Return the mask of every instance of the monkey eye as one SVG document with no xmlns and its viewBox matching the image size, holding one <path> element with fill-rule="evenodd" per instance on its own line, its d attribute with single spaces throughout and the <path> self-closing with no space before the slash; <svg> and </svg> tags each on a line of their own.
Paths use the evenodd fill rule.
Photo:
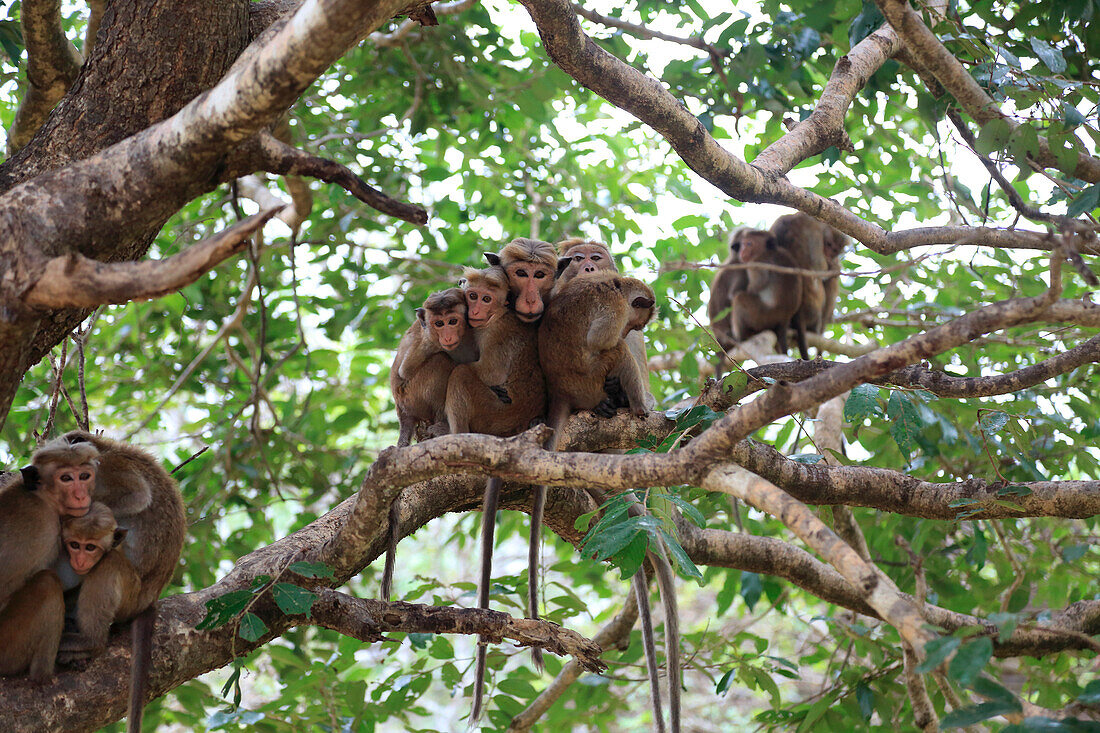
<svg viewBox="0 0 1100 733">
<path fill-rule="evenodd" d="M 523 268 L 515 270 L 515 275 L 518 277 L 529 277 L 527 270 Z"/>
<path fill-rule="evenodd" d="M 63 482 L 69 483 L 73 481 L 73 476 L 68 473 L 62 473 L 57 477 Z"/>
<path fill-rule="evenodd" d="M 537 279 L 544 279 L 547 275 L 547 273 L 541 270 L 539 270 L 534 273 L 534 277 Z"/>
<path fill-rule="evenodd" d="M 458 321 L 458 319 L 456 318 L 452 318 L 448 321 L 448 325 L 452 326 L 457 325 Z"/>
<path fill-rule="evenodd" d="M 80 474 L 80 480 L 85 481 L 89 480 L 92 478 L 92 474 L 89 472 L 85 472 Z"/>
<path fill-rule="evenodd" d="M 598 254 L 593 254 L 590 258 L 594 261 L 598 261 L 602 259 L 602 256 Z"/>
<path fill-rule="evenodd" d="M 584 258 L 584 256 L 580 254 L 577 254 L 573 256 L 574 261 L 581 262 Z"/>
<path fill-rule="evenodd" d="M 483 296 L 482 301 L 486 303 L 490 303 L 492 302 L 492 298 L 490 295 L 487 295 Z"/>
</svg>

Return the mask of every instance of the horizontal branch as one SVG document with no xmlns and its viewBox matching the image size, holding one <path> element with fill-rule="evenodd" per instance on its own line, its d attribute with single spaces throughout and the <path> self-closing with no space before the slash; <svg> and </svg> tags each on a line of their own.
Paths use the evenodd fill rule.
<svg viewBox="0 0 1100 733">
<path fill-rule="evenodd" d="M 800 500 L 813 505 L 841 505 L 872 508 L 908 516 L 957 522 L 962 516 L 968 521 L 1045 516 L 1067 518 L 1087 518 L 1100 515 L 1100 480 L 1080 480 L 1015 483 L 1030 491 L 1026 496 L 1001 494 L 1004 484 L 973 478 L 957 483 L 931 483 L 888 469 L 853 466 L 829 466 L 823 463 L 809 465 L 790 460 L 770 446 L 747 440 L 735 445 L 731 456 L 736 463 L 772 481 Z M 1020 508 L 1004 506 L 1005 500 Z"/>
<path fill-rule="evenodd" d="M 195 281 L 230 257 L 244 250 L 248 245 L 248 238 L 283 208 L 279 207 L 259 213 L 236 224 L 211 238 L 199 242 L 164 260 L 115 263 L 104 263 L 76 253 L 51 259 L 45 265 L 40 276 L 22 296 L 23 302 L 32 307 L 49 308 L 81 307 L 90 308 L 105 304 L 120 304 L 135 300 L 147 300 L 175 292 Z"/>
<path fill-rule="evenodd" d="M 356 598 L 330 589 L 323 589 L 310 612 L 312 623 L 368 643 L 379 641 L 386 632 L 478 635 L 494 642 L 509 639 L 521 646 L 536 646 L 559 656 L 572 656 L 578 665 L 589 672 L 600 672 L 607 668 L 600 658 L 602 650 L 599 644 L 550 621 L 516 618 L 502 612 L 487 609 L 431 606 L 409 603 Z"/>
</svg>

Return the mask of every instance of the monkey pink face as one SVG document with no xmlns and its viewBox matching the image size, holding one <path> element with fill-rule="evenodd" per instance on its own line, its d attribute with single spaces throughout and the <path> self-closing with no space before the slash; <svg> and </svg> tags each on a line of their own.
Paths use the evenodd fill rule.
<svg viewBox="0 0 1100 733">
<path fill-rule="evenodd" d="M 467 285 L 465 292 L 467 307 L 467 318 L 470 326 L 474 328 L 481 328 L 485 326 L 498 316 L 506 306 L 507 292 L 485 285 Z"/>
<path fill-rule="evenodd" d="M 95 483 L 96 469 L 90 463 L 77 466 L 59 466 L 54 473 L 53 479 L 61 504 L 62 511 L 65 515 L 78 517 L 86 514 L 91 505 L 93 488 Z"/>
<path fill-rule="evenodd" d="M 544 264 L 521 261 L 511 263 L 505 267 L 507 273 L 511 291 L 515 296 L 515 311 L 520 320 L 529 323 L 534 323 L 540 319 L 544 310 L 546 298 L 554 283 L 555 275 L 555 268 Z"/>
<path fill-rule="evenodd" d="M 738 250 L 738 255 L 740 262 L 745 263 L 756 261 L 763 256 L 766 250 L 776 248 L 775 240 L 769 233 L 755 231 L 744 234 L 739 241 L 733 244 Z"/>
<path fill-rule="evenodd" d="M 602 270 L 615 270 L 614 264 L 610 259 L 608 251 L 602 246 L 594 244 L 583 244 L 571 247 L 565 255 L 571 259 L 568 268 L 575 274 L 596 272 Z"/>
<path fill-rule="evenodd" d="M 461 310 L 454 308 L 439 314 L 428 312 L 428 324 L 432 338 L 443 350 L 450 351 L 456 348 L 461 342 L 465 334 L 466 324 L 465 314 Z"/>
<path fill-rule="evenodd" d="M 65 539 L 65 548 L 69 558 L 69 563 L 76 574 L 82 576 L 87 574 L 99 561 L 105 553 L 107 548 L 102 544 L 104 540 L 97 540 L 90 538 L 69 537 Z"/>
</svg>

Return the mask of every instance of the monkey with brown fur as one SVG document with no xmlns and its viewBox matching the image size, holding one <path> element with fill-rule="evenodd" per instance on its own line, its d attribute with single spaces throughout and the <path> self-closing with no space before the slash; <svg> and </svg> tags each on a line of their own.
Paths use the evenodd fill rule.
<svg viewBox="0 0 1100 733">
<path fill-rule="evenodd" d="M 182 497 L 175 481 L 154 457 L 138 447 L 82 431 L 72 431 L 59 438 L 73 446 L 88 442 L 99 451 L 93 498 L 107 505 L 119 526 L 127 530 L 120 548 L 141 581 L 132 608 L 132 676 L 128 730 L 139 730 L 149 668 L 154 617 L 151 607 L 172 577 L 183 547 L 186 525 Z M 77 631 L 63 634 L 58 661 L 67 664 L 102 653 L 108 637 L 110 622 L 104 622 L 103 605 L 118 581 L 111 572 L 90 573 L 82 582 L 76 605 Z"/>
<path fill-rule="evenodd" d="M 802 358 L 809 359 L 804 330 L 799 314 L 801 305 L 802 281 L 799 275 L 754 267 L 735 271 L 730 279 L 730 331 L 737 344 L 768 329 L 776 333 L 778 352 L 786 354 L 788 349 L 787 330 L 792 323 L 798 334 L 798 343 Z M 731 254 L 737 263 L 769 264 L 793 269 L 798 265 L 787 251 L 779 247 L 775 237 L 771 232 L 760 230 L 738 230 L 731 245 Z"/>
<path fill-rule="evenodd" d="M 542 316 L 554 282 L 557 265 L 557 253 L 553 245 L 544 241 L 525 238 L 516 238 L 510 242 L 498 253 L 487 252 L 484 256 L 491 266 L 501 266 L 507 274 L 510 287 L 510 305 L 514 308 L 519 320 L 525 323 L 537 323 Z"/>
<path fill-rule="evenodd" d="M 476 329 L 483 328 L 498 311 L 503 312 L 508 294 L 508 278 L 499 268 L 482 271 L 465 267 L 462 288 L 452 288 L 429 297 L 418 311 L 418 324 L 413 324 L 403 338 L 390 371 L 390 385 L 397 405 L 401 430 L 398 447 L 409 445 L 414 419 L 447 424 L 445 408 L 448 382 L 456 362 L 468 364 L 477 360 L 478 348 Z M 399 494 L 389 508 L 387 548 L 381 585 L 381 596 L 385 601 L 391 597 L 400 519 Z M 420 355 L 434 348 L 435 352 L 425 359 Z M 492 385 L 500 390 L 505 387 Z"/>
<path fill-rule="evenodd" d="M 840 232 L 803 212 L 780 216 L 773 224 L 770 230 L 776 239 L 778 246 L 789 253 L 799 268 L 820 273 L 839 269 L 839 259 L 848 242 L 848 238 Z M 816 333 L 822 333 L 825 325 L 831 321 L 839 284 L 836 275 L 823 278 L 804 274 L 801 278 L 802 303 L 798 314 L 806 331 Z"/>
<path fill-rule="evenodd" d="M 727 351 L 738 343 L 732 332 L 730 318 L 730 309 L 735 283 L 740 291 L 745 287 L 745 271 L 719 267 L 711 283 L 708 304 L 708 313 L 711 331 L 722 350 Z M 728 265 L 740 262 L 739 255 L 742 234 L 750 229 L 744 226 L 731 232 L 727 242 L 727 255 L 722 264 Z M 720 357 L 718 363 L 719 371 L 721 374 L 724 359 Z"/>
<path fill-rule="evenodd" d="M 390 370 L 389 383 L 397 411 L 400 429 L 398 447 L 408 446 L 417 423 L 437 424 L 446 420 L 443 408 L 450 372 L 455 364 L 473 362 L 477 355 L 473 334 L 468 327 L 465 294 L 459 288 L 453 288 L 430 295 L 417 310 L 417 320 L 408 329 L 402 338 Z"/>
<path fill-rule="evenodd" d="M 102 502 L 93 502 L 90 511 L 82 517 L 68 517 L 63 521 L 61 532 L 63 556 L 59 561 L 59 575 L 65 576 L 70 570 L 79 581 L 91 580 L 103 575 L 104 581 L 89 583 L 100 596 L 92 602 L 80 603 L 77 610 L 77 625 L 83 629 L 105 629 L 117 622 L 129 620 L 142 610 L 137 606 L 141 579 L 121 547 L 127 533 L 127 529 L 119 527 L 111 510 Z M 88 591 L 82 588 L 81 595 Z"/>
<path fill-rule="evenodd" d="M 619 272 L 608 247 L 602 243 L 581 238 L 569 238 L 558 243 L 557 247 L 562 253 L 558 260 L 556 281 L 550 296 L 551 300 L 561 288 L 579 274 L 588 274 L 601 271 Z M 656 399 L 648 388 L 648 361 L 644 337 L 640 329 L 627 334 L 626 343 L 638 366 L 640 377 L 646 385 L 645 408 L 652 410 L 656 405 Z M 629 406 L 626 394 L 613 378 L 605 387 L 609 398 L 593 410 L 602 417 L 611 417 L 616 409 Z"/>
<path fill-rule="evenodd" d="M 64 624 L 63 588 L 57 574 L 51 568 L 58 555 L 61 516 L 80 516 L 89 510 L 99 452 L 91 445 L 70 446 L 53 441 L 35 452 L 30 467 L 8 477 L 0 491 L 0 674 L 18 674 L 28 670 L 31 679 L 40 680 L 52 675 Z"/>
</svg>

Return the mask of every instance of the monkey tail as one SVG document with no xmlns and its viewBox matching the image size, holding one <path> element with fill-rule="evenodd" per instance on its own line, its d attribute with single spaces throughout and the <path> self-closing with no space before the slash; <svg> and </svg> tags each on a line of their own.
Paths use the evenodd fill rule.
<svg viewBox="0 0 1100 733">
<path fill-rule="evenodd" d="M 538 603 L 539 569 L 541 530 L 541 526 L 545 508 L 546 496 L 546 487 L 541 485 L 534 488 L 533 507 L 531 517 L 528 572 L 528 617 L 535 620 L 539 620 Z M 535 645 L 532 649 L 532 661 L 537 673 L 541 674 L 544 669 L 543 650 Z"/>
<path fill-rule="evenodd" d="M 806 328 L 800 311 L 796 311 L 791 320 L 791 324 L 795 329 L 800 356 L 804 361 L 809 359 L 808 345 L 806 338 Z"/>
<path fill-rule="evenodd" d="M 492 477 L 487 480 L 483 501 L 482 532 L 481 536 L 482 548 L 481 567 L 478 592 L 478 608 L 488 609 L 491 582 L 493 549 L 495 530 L 495 522 L 502 482 L 499 477 Z M 475 679 L 473 693 L 474 697 L 470 720 L 471 724 L 479 719 L 482 711 L 487 661 L 487 639 L 483 636 L 479 638 L 476 654 Z"/>
<path fill-rule="evenodd" d="M 654 568 L 664 610 L 665 626 L 666 662 L 667 667 L 671 733 L 680 733 L 681 692 L 680 688 L 681 680 L 680 635 L 678 609 L 672 569 L 668 560 L 665 546 L 662 540 L 656 538 L 650 558 Z"/>
<path fill-rule="evenodd" d="M 650 682 L 654 721 L 654 730 L 658 733 L 665 733 L 666 729 L 663 716 L 663 707 L 661 699 L 658 667 L 654 637 L 648 587 L 643 564 L 635 573 L 632 580 L 634 584 L 639 612 L 639 619 L 641 623 L 642 641 Z"/>
<path fill-rule="evenodd" d="M 387 546 L 380 592 L 382 601 L 389 601 L 392 594 L 392 588 L 395 566 L 396 553 L 398 538 L 400 513 L 398 505 L 399 496 L 395 498 L 390 507 L 388 515 L 387 540 Z"/>
<path fill-rule="evenodd" d="M 145 699 L 147 692 L 151 663 L 152 639 L 155 617 L 155 603 L 135 617 L 131 624 L 131 678 L 127 733 L 140 733 Z"/>
</svg>

